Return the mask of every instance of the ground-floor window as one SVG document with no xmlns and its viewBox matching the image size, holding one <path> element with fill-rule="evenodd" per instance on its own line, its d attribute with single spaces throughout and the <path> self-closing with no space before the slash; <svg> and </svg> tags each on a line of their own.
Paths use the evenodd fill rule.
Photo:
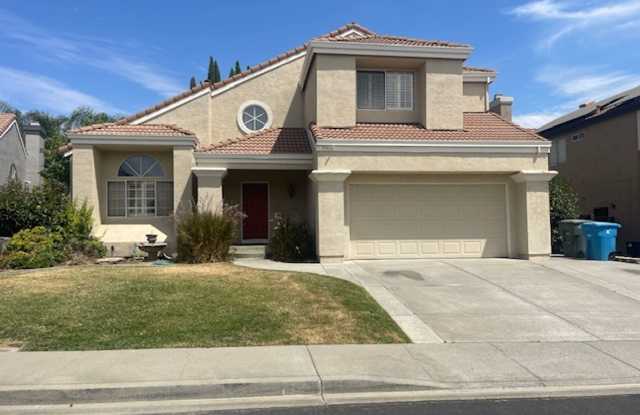
<svg viewBox="0 0 640 415">
<path fill-rule="evenodd" d="M 117 217 L 164 216 L 170 216 L 173 212 L 173 182 L 169 181 L 127 180 L 120 181 L 109 181 L 107 184 L 107 214 L 111 217 Z"/>
<path fill-rule="evenodd" d="M 127 158 L 121 165 L 118 171 L 118 176 L 124 179 L 109 181 L 107 185 L 107 216 L 114 217 L 170 216 L 173 212 L 173 182 L 162 179 L 164 172 L 157 160 L 147 155 L 138 155 Z"/>
</svg>

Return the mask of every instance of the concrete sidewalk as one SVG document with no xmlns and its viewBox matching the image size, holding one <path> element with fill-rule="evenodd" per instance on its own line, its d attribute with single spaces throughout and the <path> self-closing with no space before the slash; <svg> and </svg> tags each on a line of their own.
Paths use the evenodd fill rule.
<svg viewBox="0 0 640 415">
<path fill-rule="evenodd" d="M 452 397 L 552 396 L 559 393 L 601 393 L 640 391 L 640 341 L 622 342 L 474 343 L 385 345 L 294 346 L 198 349 L 167 349 L 73 352 L 8 352 L 0 354 L 0 413 L 69 412 L 71 404 L 77 413 L 94 412 L 109 405 L 119 405 L 118 413 L 128 413 L 122 405 L 137 402 L 152 402 L 157 410 L 164 402 L 191 401 L 217 403 L 264 402 L 275 399 L 279 402 L 315 404 L 366 399 L 445 399 Z"/>
</svg>

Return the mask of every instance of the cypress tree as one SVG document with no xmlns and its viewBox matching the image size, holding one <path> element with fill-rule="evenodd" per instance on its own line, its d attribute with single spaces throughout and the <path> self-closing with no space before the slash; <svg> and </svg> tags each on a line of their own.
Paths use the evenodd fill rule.
<svg viewBox="0 0 640 415">
<path fill-rule="evenodd" d="M 213 81 L 214 83 L 217 82 L 221 81 L 221 76 L 217 60 L 214 60 L 213 64 L 214 70 L 214 76 Z"/>
<path fill-rule="evenodd" d="M 228 76 L 229 78 L 235 75 L 235 71 L 233 67 L 232 67 L 229 72 L 229 76 Z"/>
<path fill-rule="evenodd" d="M 242 71 L 241 66 L 239 61 L 237 60 L 235 64 L 235 73 L 236 75 L 241 73 Z"/>
<path fill-rule="evenodd" d="M 207 80 L 211 83 L 217 82 L 215 80 L 215 71 L 214 62 L 215 62 L 212 56 L 210 56 L 209 59 Z"/>
<path fill-rule="evenodd" d="M 197 86 L 197 82 L 195 76 L 192 76 L 190 80 L 190 88 L 192 89 L 196 87 Z"/>
</svg>

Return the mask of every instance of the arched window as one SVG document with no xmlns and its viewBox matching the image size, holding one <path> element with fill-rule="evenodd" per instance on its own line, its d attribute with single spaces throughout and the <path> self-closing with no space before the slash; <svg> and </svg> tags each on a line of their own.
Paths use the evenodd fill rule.
<svg viewBox="0 0 640 415">
<path fill-rule="evenodd" d="M 128 158 L 120 164 L 117 175 L 121 180 L 111 180 L 107 182 L 107 214 L 111 217 L 140 216 L 167 216 L 173 213 L 173 182 L 166 180 L 163 169 L 158 160 L 150 156 L 144 155 L 136 155 Z"/>
<path fill-rule="evenodd" d="M 118 176 L 123 177 L 164 177 L 164 173 L 158 161 L 152 157 L 145 155 L 131 156 L 122 163 L 118 171 Z"/>
</svg>

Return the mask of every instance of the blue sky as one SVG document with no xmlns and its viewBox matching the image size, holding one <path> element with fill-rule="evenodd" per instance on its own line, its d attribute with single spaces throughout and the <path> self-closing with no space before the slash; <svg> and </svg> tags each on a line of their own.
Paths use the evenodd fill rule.
<svg viewBox="0 0 640 415">
<path fill-rule="evenodd" d="M 223 77 L 237 58 L 246 67 L 268 59 L 315 36 L 328 32 L 350 21 L 355 21 L 379 33 L 471 43 L 475 49 L 467 64 L 497 69 L 499 75 L 491 91 L 513 95 L 516 120 L 526 126 L 535 126 L 575 108 L 582 102 L 607 96 L 640 83 L 640 0 L 596 1 L 583 0 L 501 1 L 344 1 L 325 0 L 321 2 L 246 0 L 242 2 L 193 1 L 70 1 L 2 0 L 0 11 L 0 98 L 23 110 L 36 109 L 63 114 L 82 104 L 101 110 L 125 114 L 142 109 L 187 88 L 190 77 L 204 78 L 209 54 L 219 60 Z"/>
</svg>

